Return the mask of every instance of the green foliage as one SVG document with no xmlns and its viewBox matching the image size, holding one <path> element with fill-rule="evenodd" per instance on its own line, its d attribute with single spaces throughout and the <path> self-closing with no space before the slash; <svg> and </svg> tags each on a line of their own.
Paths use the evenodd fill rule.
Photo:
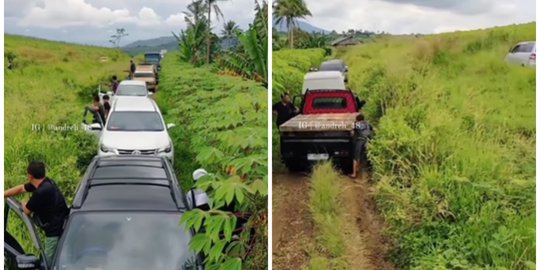
<svg viewBox="0 0 540 270">
<path fill-rule="evenodd" d="M 340 181 L 339 176 L 330 163 L 326 162 L 315 166 L 311 179 L 311 185 L 309 193 L 309 206 L 316 231 L 316 253 L 311 255 L 310 269 L 345 269 L 349 267 L 337 267 L 340 265 L 347 265 L 346 257 L 346 252 L 345 237 L 343 227 L 345 225 L 343 207 L 345 207 L 339 199 L 341 191 L 340 187 L 337 183 Z M 319 262 L 323 265 L 334 266 L 324 268 L 318 267 Z"/>
<path fill-rule="evenodd" d="M 123 54 L 118 55 L 117 50 L 69 44 L 9 35 L 5 35 L 5 50 L 16 54 L 17 67 L 11 72 L 5 72 L 4 144 L 4 184 L 6 189 L 27 182 L 26 169 L 28 162 L 34 159 L 43 160 L 47 166 L 47 173 L 59 186 L 70 204 L 81 175 L 91 159 L 96 154 L 97 146 L 96 139 L 81 130 L 80 126 L 84 106 L 91 103 L 91 96 L 78 97 L 86 85 L 97 91 L 95 87 L 101 78 L 117 75 L 129 65 L 129 58 Z M 35 253 L 24 225 L 13 217 L 9 222 L 8 227 L 16 239 L 20 239 L 24 249 Z M 99 62 L 102 55 L 111 59 L 116 56 L 119 61 Z M 23 195 L 19 200 L 28 199 L 28 195 Z M 66 57 L 70 60 L 67 63 L 61 60 Z"/>
<path fill-rule="evenodd" d="M 156 96 L 159 105 L 167 110 L 166 119 L 180 119 L 179 128 L 171 130 L 171 136 L 176 147 L 175 169 L 185 191 L 192 188 L 191 172 L 197 168 L 203 167 L 214 175 L 197 181 L 197 187 L 207 191 L 212 199 L 210 212 L 194 211 L 184 216 L 182 222 L 189 228 L 199 229 L 200 224 L 205 224 L 205 232 L 199 231 L 192 243 L 193 248 L 208 255 L 206 265 L 210 269 L 265 269 L 267 254 L 266 242 L 267 236 L 266 220 L 267 210 L 267 106 L 267 91 L 256 83 L 229 76 L 221 76 L 214 73 L 208 68 L 197 68 L 184 64 L 178 65 L 173 56 L 164 59 L 160 81 L 160 94 Z M 250 213 L 246 228 L 239 239 L 231 239 L 230 235 L 237 218 L 231 213 L 218 210 L 221 206 L 234 204 L 237 212 Z M 254 235 L 249 237 L 253 229 Z"/>
<path fill-rule="evenodd" d="M 261 82 L 266 88 L 268 77 L 268 72 L 267 67 L 268 63 L 267 58 L 268 48 L 267 41 L 268 37 L 267 30 L 267 15 L 268 5 L 264 0 L 261 6 L 257 1 L 255 6 L 256 15 L 253 23 L 247 31 L 243 33 L 237 31 L 236 35 L 241 45 L 238 51 L 226 53 L 221 61 L 221 65 L 224 69 L 231 70 L 244 77 Z"/>
<path fill-rule="evenodd" d="M 301 18 L 305 18 L 307 16 L 311 16 L 311 13 L 308 8 L 304 0 L 277 0 L 274 2 L 273 13 L 273 17 L 277 20 L 274 22 L 278 25 L 285 23 L 289 31 L 288 32 L 289 45 L 291 49 L 294 48 L 294 34 L 293 30 L 297 24 L 297 19 Z"/>
<path fill-rule="evenodd" d="M 377 202 L 389 226 L 387 232 L 396 244 L 391 258 L 398 267 L 405 269 L 530 269 L 535 267 L 535 108 L 535 70 L 507 65 L 503 59 L 509 47 L 519 41 L 535 39 L 535 24 L 527 24 L 476 31 L 452 33 L 422 37 L 381 38 L 375 42 L 348 49 L 342 57 L 349 64 L 349 84 L 368 102 L 365 112 L 371 122 L 377 123 L 377 137 L 369 146 L 369 154 L 375 168 L 374 176 Z"/>
</svg>

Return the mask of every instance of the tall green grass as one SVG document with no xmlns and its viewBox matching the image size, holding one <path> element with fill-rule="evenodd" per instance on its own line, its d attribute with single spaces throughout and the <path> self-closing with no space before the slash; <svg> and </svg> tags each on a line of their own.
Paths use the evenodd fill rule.
<svg viewBox="0 0 540 270">
<path fill-rule="evenodd" d="M 15 67 L 12 71 L 4 68 L 4 170 L 4 185 L 6 189 L 26 182 L 26 169 L 28 162 L 34 159 L 42 160 L 46 163 L 49 176 L 57 182 L 70 204 L 81 174 L 97 151 L 96 139 L 87 135 L 80 128 L 84 106 L 91 103 L 91 94 L 87 89 L 94 89 L 100 81 L 115 74 L 120 76 L 129 64 L 129 58 L 116 50 L 75 45 L 9 35 L 5 35 L 4 51 L 16 54 Z M 11 219 L 9 227 L 17 239 L 22 239 L 22 244 L 25 250 L 32 250 L 30 240 L 23 225 Z M 75 126 L 73 130 L 60 131 L 49 128 L 49 125 L 58 126 Z M 109 58 L 109 62 L 99 62 L 101 55 Z M 39 124 L 41 130 L 32 127 Z M 27 196 L 19 199 L 27 199 Z"/>
<path fill-rule="evenodd" d="M 311 184 L 309 194 L 309 207 L 314 222 L 316 243 L 309 263 L 309 269 L 348 269 L 348 265 L 345 258 L 346 254 L 346 249 L 344 232 L 345 220 L 342 201 L 340 201 L 342 189 L 339 185 L 340 178 L 330 162 L 326 162 L 315 166 L 311 178 Z"/>
<path fill-rule="evenodd" d="M 535 24 L 528 24 L 475 31 L 450 33 L 419 38 L 387 38 L 348 50 L 341 57 L 348 63 L 351 88 L 367 99 L 366 113 L 371 121 L 377 124 L 377 135 L 369 147 L 369 154 L 375 166 L 374 179 L 378 204 L 389 226 L 388 233 L 396 242 L 392 258 L 398 267 L 408 269 L 535 269 L 535 134 L 535 70 L 506 64 L 504 57 L 509 48 L 517 42 L 525 40 L 535 40 Z"/>
</svg>

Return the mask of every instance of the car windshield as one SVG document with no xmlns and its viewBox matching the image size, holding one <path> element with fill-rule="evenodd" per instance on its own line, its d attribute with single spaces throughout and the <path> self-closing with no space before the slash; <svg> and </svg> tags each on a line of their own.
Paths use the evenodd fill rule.
<svg viewBox="0 0 540 270">
<path fill-rule="evenodd" d="M 320 69 L 322 71 L 341 71 L 344 69 L 342 65 L 340 63 L 336 62 L 331 62 L 333 63 L 325 63 L 321 64 Z"/>
<path fill-rule="evenodd" d="M 151 55 L 145 55 L 145 61 L 149 63 L 155 63 L 159 62 L 160 58 L 160 55 L 158 54 L 153 54 Z"/>
<path fill-rule="evenodd" d="M 117 90 L 116 95 L 121 96 L 147 96 L 148 92 L 148 91 L 145 85 L 120 85 Z"/>
<path fill-rule="evenodd" d="M 112 131 L 163 131 L 164 127 L 160 115 L 156 112 L 136 112 L 132 111 L 124 112 L 123 111 L 119 112 L 114 111 L 116 112 L 112 112 L 108 119 L 107 124 L 107 130 Z"/>
<path fill-rule="evenodd" d="M 75 214 L 68 225 L 63 242 L 57 251 L 58 255 L 54 269 L 84 270 L 88 269 L 111 270 L 125 270 L 170 269 L 178 270 L 189 269 L 196 269 L 196 255 L 190 250 L 189 243 L 192 234 L 180 225 L 180 213 L 130 212 L 105 212 L 95 213 L 87 213 Z"/>
<path fill-rule="evenodd" d="M 154 74 L 150 72 L 135 72 L 134 75 L 135 78 L 149 78 L 154 77 Z"/>
<path fill-rule="evenodd" d="M 313 108 L 316 109 L 346 109 L 347 107 L 347 101 L 345 98 L 339 97 L 322 97 L 318 98 L 313 99 Z"/>
</svg>

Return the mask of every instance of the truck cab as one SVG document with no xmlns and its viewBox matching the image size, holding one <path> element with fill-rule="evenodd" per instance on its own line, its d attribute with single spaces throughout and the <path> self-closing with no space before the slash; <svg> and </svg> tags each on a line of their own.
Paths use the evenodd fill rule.
<svg viewBox="0 0 540 270">
<path fill-rule="evenodd" d="M 162 57 L 161 56 L 160 52 L 148 52 L 144 54 L 144 62 L 147 64 L 151 64 L 156 66 L 157 67 L 157 71 L 160 71 L 160 62 Z"/>
</svg>

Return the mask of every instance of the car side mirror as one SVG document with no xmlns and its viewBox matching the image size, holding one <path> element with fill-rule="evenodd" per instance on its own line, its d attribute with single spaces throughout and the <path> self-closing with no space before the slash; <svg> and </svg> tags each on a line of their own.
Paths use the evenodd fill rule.
<svg viewBox="0 0 540 270">
<path fill-rule="evenodd" d="M 40 269 L 41 261 L 41 260 L 34 255 L 30 254 L 26 255 L 27 254 L 23 255 L 18 255 L 16 258 L 17 265 L 18 269 Z"/>
<path fill-rule="evenodd" d="M 361 110 L 362 108 L 366 103 L 366 101 L 362 100 L 361 100 L 357 97 L 356 96 L 356 101 L 358 110 Z"/>
<path fill-rule="evenodd" d="M 167 129 L 170 129 L 176 126 L 174 123 L 168 123 L 167 125 Z"/>
<path fill-rule="evenodd" d="M 152 96 L 154 93 L 152 92 L 148 92 L 148 96 Z"/>
<path fill-rule="evenodd" d="M 93 130 L 102 130 L 102 126 L 98 123 L 93 123 L 90 125 L 90 129 Z"/>
<path fill-rule="evenodd" d="M 348 66 L 345 66 L 345 72 L 348 72 L 349 69 Z"/>
</svg>

